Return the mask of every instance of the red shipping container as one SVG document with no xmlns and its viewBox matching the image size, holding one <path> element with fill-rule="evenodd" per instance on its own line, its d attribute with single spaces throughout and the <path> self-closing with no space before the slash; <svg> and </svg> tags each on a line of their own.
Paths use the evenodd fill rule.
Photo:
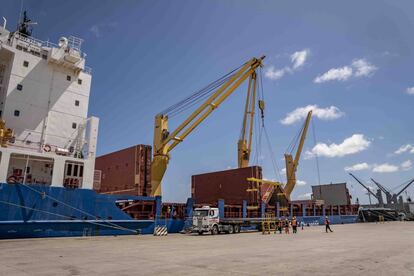
<svg viewBox="0 0 414 276">
<path fill-rule="evenodd" d="M 196 204 L 215 204 L 220 199 L 224 200 L 226 204 L 242 204 L 243 200 L 247 200 L 248 204 L 256 204 L 260 202 L 261 194 L 260 190 L 256 192 L 249 192 L 246 190 L 256 185 L 246 180 L 249 178 L 254 177 L 252 178 L 262 179 L 262 168 L 258 166 L 253 166 L 251 167 L 241 168 L 195 175 L 192 176 L 192 196 L 194 199 Z"/>
<path fill-rule="evenodd" d="M 151 146 L 145 145 L 137 145 L 125 149 L 107 154 L 96 158 L 95 165 L 95 169 L 102 171 L 100 186 L 97 191 L 101 193 L 107 193 L 122 194 L 144 196 L 150 195 L 151 189 L 151 150 L 152 150 Z"/>
</svg>

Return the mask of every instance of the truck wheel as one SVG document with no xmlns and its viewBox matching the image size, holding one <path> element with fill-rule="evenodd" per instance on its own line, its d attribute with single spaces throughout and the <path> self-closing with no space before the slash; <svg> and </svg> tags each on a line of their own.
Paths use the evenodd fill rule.
<svg viewBox="0 0 414 276">
<path fill-rule="evenodd" d="M 234 233 L 240 233 L 240 226 L 238 225 L 234 225 Z"/>
<path fill-rule="evenodd" d="M 216 225 L 214 225 L 211 231 L 212 236 L 213 235 L 215 235 L 219 234 L 218 226 Z"/>
<path fill-rule="evenodd" d="M 199 230 L 198 235 L 203 235 L 203 233 L 204 232 L 200 231 Z"/>
<path fill-rule="evenodd" d="M 228 232 L 226 233 L 231 234 L 235 233 L 234 232 L 233 226 L 231 225 L 229 225 Z"/>
</svg>

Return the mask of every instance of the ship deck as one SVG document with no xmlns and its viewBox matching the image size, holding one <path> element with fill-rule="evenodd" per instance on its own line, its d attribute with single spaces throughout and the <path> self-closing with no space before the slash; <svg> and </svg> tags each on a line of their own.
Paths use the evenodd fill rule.
<svg viewBox="0 0 414 276">
<path fill-rule="evenodd" d="M 94 237 L 0 240 L 0 275 L 214 275 L 304 275 L 308 274 L 319 275 L 414 275 L 414 265 L 412 258 L 414 251 L 414 222 L 387 222 L 383 224 L 368 223 L 337 225 L 332 225 L 333 233 L 325 234 L 323 226 L 306 227 L 296 235 L 274 234 L 266 235 L 256 232 L 227 235 L 209 236 L 174 234 L 165 237 L 143 236 Z"/>
</svg>

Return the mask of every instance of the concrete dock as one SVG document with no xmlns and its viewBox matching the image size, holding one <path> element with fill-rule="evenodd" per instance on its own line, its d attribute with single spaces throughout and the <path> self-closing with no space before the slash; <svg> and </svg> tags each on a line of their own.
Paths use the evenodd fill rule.
<svg viewBox="0 0 414 276">
<path fill-rule="evenodd" d="M 307 227 L 295 235 L 276 234 L 266 235 L 257 232 L 214 236 L 206 235 L 202 236 L 194 235 L 173 234 L 166 237 L 142 236 L 97 237 L 8 240 L 0 240 L 0 275 L 174 275 L 327 275 L 414 275 L 414 222 L 390 222 L 383 224 L 368 223 L 364 224 L 332 225 L 333 233 L 325 233 L 323 226 Z"/>
</svg>

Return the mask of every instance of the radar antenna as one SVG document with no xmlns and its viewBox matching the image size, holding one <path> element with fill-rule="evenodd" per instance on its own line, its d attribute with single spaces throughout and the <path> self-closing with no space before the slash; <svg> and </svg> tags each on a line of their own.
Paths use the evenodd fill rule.
<svg viewBox="0 0 414 276">
<path fill-rule="evenodd" d="M 33 29 L 32 25 L 37 25 L 37 22 L 32 22 L 32 20 L 28 18 L 27 13 L 27 11 L 24 11 L 23 14 L 23 19 L 19 22 L 18 27 L 18 32 L 23 35 L 29 37 L 32 35 Z"/>
</svg>

